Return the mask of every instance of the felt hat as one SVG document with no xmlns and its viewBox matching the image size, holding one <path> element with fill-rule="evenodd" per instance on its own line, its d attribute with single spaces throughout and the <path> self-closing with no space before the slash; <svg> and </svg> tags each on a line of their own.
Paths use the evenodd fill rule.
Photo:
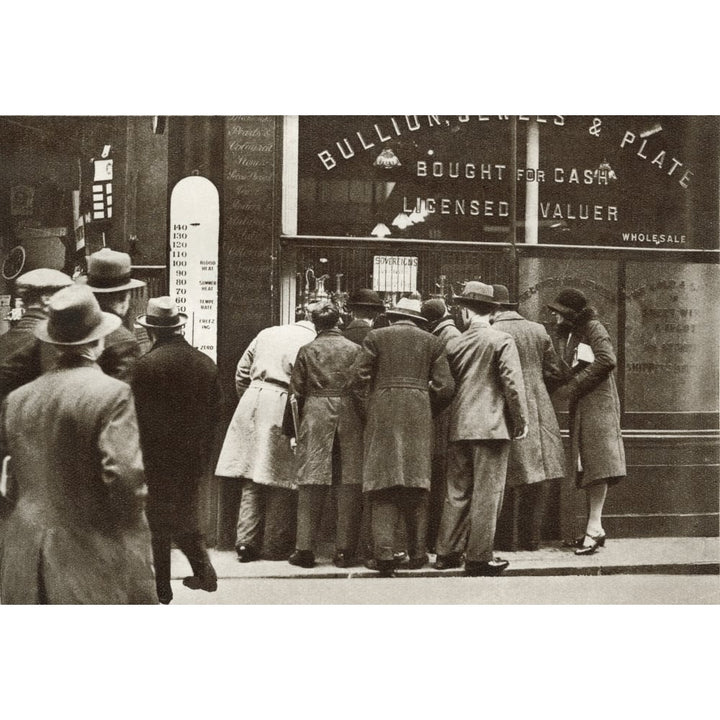
<svg viewBox="0 0 720 720">
<path fill-rule="evenodd" d="M 499 304 L 495 297 L 493 286 L 477 281 L 468 281 L 465 285 L 460 295 L 453 295 L 453 299 L 458 303 L 473 307 L 480 304 L 496 306 Z"/>
<path fill-rule="evenodd" d="M 145 314 L 138 316 L 136 322 L 144 327 L 155 328 L 178 328 L 185 324 L 189 317 L 184 313 L 178 312 L 176 305 L 169 296 L 163 296 L 149 299 Z"/>
<path fill-rule="evenodd" d="M 391 318 L 394 317 L 401 317 L 413 320 L 422 324 L 427 322 L 421 311 L 422 304 L 420 300 L 408 298 L 401 298 L 395 305 L 386 311 L 386 315 Z"/>
<path fill-rule="evenodd" d="M 492 285 L 496 302 L 503 307 L 517 307 L 518 303 L 514 303 L 510 301 L 509 290 L 505 285 L 497 284 Z"/>
<path fill-rule="evenodd" d="M 116 330 L 121 324 L 121 319 L 116 315 L 102 311 L 97 300 L 91 290 L 85 286 L 73 284 L 60 290 L 53 295 L 48 304 L 48 318 L 37 325 L 34 330 L 35 336 L 45 343 L 62 346 L 81 345 L 98 339 Z"/>
<path fill-rule="evenodd" d="M 370 289 L 364 288 L 357 289 L 351 293 L 347 302 L 347 307 L 362 306 L 374 307 L 380 310 L 383 310 L 385 306 L 382 300 L 376 292 Z"/>
<path fill-rule="evenodd" d="M 444 317 L 447 313 L 447 307 L 443 299 L 437 298 L 433 298 L 422 303 L 421 312 L 429 323 L 436 323 Z"/>
<path fill-rule="evenodd" d="M 103 248 L 87 257 L 88 274 L 77 279 L 77 283 L 86 284 L 94 293 L 104 293 L 117 292 L 145 286 L 145 282 L 131 278 L 131 260 L 129 254 L 112 250 L 108 248 Z"/>
</svg>

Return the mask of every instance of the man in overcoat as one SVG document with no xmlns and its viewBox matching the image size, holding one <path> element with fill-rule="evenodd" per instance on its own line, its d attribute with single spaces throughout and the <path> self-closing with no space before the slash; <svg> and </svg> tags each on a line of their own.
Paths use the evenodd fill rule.
<svg viewBox="0 0 720 720">
<path fill-rule="evenodd" d="M 217 590 L 217 578 L 205 546 L 200 517 L 200 495 L 203 481 L 208 477 L 220 407 L 220 389 L 217 366 L 208 356 L 191 346 L 182 334 L 188 316 L 180 312 L 169 296 L 149 299 L 146 313 L 136 319 L 146 329 L 153 343 L 151 349 L 136 362 L 131 381 L 136 407 L 148 492 L 148 520 L 151 528 L 158 597 L 161 603 L 168 604 L 172 598 L 170 579 L 172 541 L 186 556 L 194 573 L 183 581 L 186 586 L 211 592 Z"/>
<path fill-rule="evenodd" d="M 349 392 L 350 369 L 360 350 L 357 344 L 344 337 L 338 327 L 340 313 L 332 303 L 326 302 L 315 307 L 311 318 L 318 334 L 312 342 L 300 348 L 291 376 L 290 393 L 298 400 L 300 424 L 296 450 L 298 494 L 296 549 L 289 559 L 289 563 L 303 567 L 313 567 L 315 543 L 328 491 L 335 485 L 337 506 L 336 519 L 336 551 L 332 562 L 339 567 L 347 567 L 353 564 L 359 534 L 362 502 L 363 425 L 354 399 Z"/>
<path fill-rule="evenodd" d="M 268 559 L 286 560 L 294 549 L 297 505 L 297 488 L 295 459 L 288 439 L 283 433 L 283 419 L 287 402 L 289 382 L 299 348 L 315 339 L 316 332 L 310 318 L 314 303 L 305 308 L 305 319 L 294 323 L 263 329 L 252 341 L 238 362 L 235 381 L 239 401 L 225 436 L 215 473 L 223 478 L 235 478 L 242 483 L 235 547 L 240 562 L 250 562 L 262 556 Z"/>
<path fill-rule="evenodd" d="M 431 484 L 428 515 L 428 548 L 433 554 L 436 550 L 437 537 L 445 495 L 445 484 L 450 408 L 446 408 L 434 417 L 434 427 Z M 433 298 L 423 302 L 421 311 L 428 323 L 427 329 L 440 339 L 446 348 L 449 341 L 461 334 L 454 321 L 443 298 Z"/>
<path fill-rule="evenodd" d="M 132 391 L 128 385 L 102 373 L 96 362 L 103 348 L 103 339 L 120 325 L 120 319 L 102 311 L 90 290 L 74 284 L 57 292 L 49 302 L 48 319 L 34 328 L 37 338 L 58 348 L 57 368 L 12 392 L 5 401 L 0 420 L 0 452 L 10 455 L 9 501 L 11 508 L 5 529 L 0 557 L 0 601 L 4 604 L 102 604 L 157 603 L 151 556 L 150 534 L 144 510 L 146 490 Z"/>
<path fill-rule="evenodd" d="M 453 298 L 462 308 L 462 319 L 468 326 L 467 331 L 448 343 L 447 356 L 457 387 L 451 408 L 445 502 L 438 535 L 436 568 L 460 567 L 464 553 L 466 575 L 499 575 L 510 563 L 492 556 L 496 524 L 502 503 L 511 438 L 523 439 L 528 433 L 526 395 L 518 352 L 513 337 L 490 327 L 490 315 L 497 306 L 492 286 L 476 281 L 467 282 L 461 295 Z"/>
<path fill-rule="evenodd" d="M 363 343 L 362 351 L 353 368 L 353 390 L 361 401 L 368 392 L 367 402 L 363 474 L 363 491 L 371 497 L 374 555 L 378 571 L 384 575 L 391 575 L 395 569 L 394 546 L 395 528 L 402 511 L 405 520 L 410 568 L 421 568 L 426 562 L 427 512 L 431 470 L 432 413 L 441 411 L 451 400 L 454 387 L 442 341 L 417 326 L 425 324 L 419 300 L 403 298 L 387 313 L 391 326 L 369 332 Z"/>
<path fill-rule="evenodd" d="M 511 443 L 504 501 L 496 537 L 507 537 L 506 544 L 511 548 L 516 506 L 519 547 L 525 550 L 537 550 L 539 546 L 545 499 L 549 480 L 562 478 L 565 474 L 564 451 L 559 427 L 550 394 L 563 383 L 565 375 L 549 335 L 544 326 L 526 319 L 515 310 L 516 304 L 510 303 L 508 288 L 503 285 L 493 285 L 498 308 L 494 311 L 491 320 L 493 328 L 508 333 L 515 341 L 523 373 L 528 411 L 528 436 L 521 442 Z"/>
<path fill-rule="evenodd" d="M 50 298 L 59 290 L 72 284 L 72 279 L 67 275 L 57 270 L 48 268 L 38 268 L 23 274 L 15 280 L 15 290 L 24 307 L 24 314 L 7 332 L 0 336 L 0 400 L 7 396 L 11 391 L 36 378 L 53 364 L 56 353 L 51 345 L 42 343 L 34 336 L 34 330 L 43 320 L 47 319 L 47 309 Z"/>
</svg>

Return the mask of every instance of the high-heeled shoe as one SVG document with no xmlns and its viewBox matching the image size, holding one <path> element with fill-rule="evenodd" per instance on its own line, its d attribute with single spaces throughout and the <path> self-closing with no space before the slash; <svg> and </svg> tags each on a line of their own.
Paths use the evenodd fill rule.
<svg viewBox="0 0 720 720">
<path fill-rule="evenodd" d="M 604 545 L 605 536 L 596 537 L 586 534 L 586 537 L 592 540 L 591 544 L 587 545 L 582 545 L 575 550 L 575 555 L 582 556 L 594 554 L 598 549 L 600 547 Z"/>
<path fill-rule="evenodd" d="M 572 540 L 567 540 L 563 542 L 563 547 L 574 548 L 581 548 L 585 547 L 584 542 L 586 535 L 584 535 Z M 587 535 L 587 537 L 591 537 L 597 543 L 598 547 L 604 547 L 606 538 L 606 534 L 598 536 Z"/>
</svg>

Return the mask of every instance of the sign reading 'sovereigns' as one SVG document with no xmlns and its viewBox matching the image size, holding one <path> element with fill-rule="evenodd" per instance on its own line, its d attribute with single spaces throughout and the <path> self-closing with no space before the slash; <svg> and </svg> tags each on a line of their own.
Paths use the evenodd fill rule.
<svg viewBox="0 0 720 720">
<path fill-rule="evenodd" d="M 298 223 L 299 234 L 368 237 L 378 224 L 389 228 L 388 238 L 506 241 L 514 212 L 520 243 L 533 228 L 539 243 L 636 247 L 717 248 L 720 231 L 718 224 L 720 119 L 707 116 L 517 116 L 469 116 L 410 115 L 378 117 L 300 117 Z"/>
</svg>

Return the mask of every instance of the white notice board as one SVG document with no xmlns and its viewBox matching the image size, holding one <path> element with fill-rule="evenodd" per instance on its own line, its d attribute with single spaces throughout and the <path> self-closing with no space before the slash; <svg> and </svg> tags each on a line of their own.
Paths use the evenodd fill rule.
<svg viewBox="0 0 720 720">
<path fill-rule="evenodd" d="M 189 343 L 216 361 L 217 354 L 218 274 L 219 200 L 217 188 L 206 177 L 190 176 L 179 181 L 172 191 L 170 205 L 169 294 L 176 303 L 180 312 L 185 312 L 189 317 L 184 336 Z"/>
<path fill-rule="evenodd" d="M 375 256 L 373 266 L 373 290 L 377 291 L 398 292 L 416 292 L 417 282 L 418 257 Z"/>
</svg>

